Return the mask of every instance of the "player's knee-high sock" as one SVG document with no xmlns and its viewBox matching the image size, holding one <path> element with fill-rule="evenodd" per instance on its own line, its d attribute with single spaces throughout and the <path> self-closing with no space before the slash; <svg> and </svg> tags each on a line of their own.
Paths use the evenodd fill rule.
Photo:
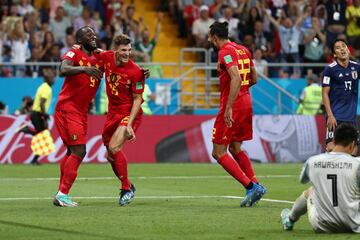
<svg viewBox="0 0 360 240">
<path fill-rule="evenodd" d="M 246 188 L 249 184 L 251 181 L 241 169 L 240 167 L 232 157 L 227 153 L 222 156 L 222 157 L 218 159 L 218 163 L 233 177 L 238 181 Z"/>
<path fill-rule="evenodd" d="M 111 162 L 112 168 L 115 174 L 119 179 L 120 180 L 122 185 L 121 188 L 123 190 L 130 190 L 131 184 L 128 178 L 128 166 L 126 157 L 124 153 L 120 150 L 113 155 L 114 156 L 114 160 L 115 161 Z"/>
<path fill-rule="evenodd" d="M 250 159 L 244 151 L 242 151 L 235 155 L 234 157 L 237 162 L 248 178 L 252 181 L 256 183 L 258 183 L 258 181 L 256 178 Z"/>
<path fill-rule="evenodd" d="M 63 182 L 65 167 L 66 160 L 70 157 L 69 155 L 65 155 L 60 161 L 60 176 L 59 187 L 59 191 L 60 189 L 61 183 Z"/>
<path fill-rule="evenodd" d="M 82 161 L 82 158 L 74 154 L 71 154 L 66 161 L 64 165 L 63 179 L 61 183 L 60 184 L 60 192 L 65 193 L 63 194 L 68 194 L 77 176 L 77 172 L 80 165 Z"/>
<path fill-rule="evenodd" d="M 289 217 L 291 221 L 295 222 L 303 215 L 307 212 L 307 201 L 304 195 L 304 193 L 302 193 L 296 200 L 290 212 L 290 213 Z"/>
</svg>

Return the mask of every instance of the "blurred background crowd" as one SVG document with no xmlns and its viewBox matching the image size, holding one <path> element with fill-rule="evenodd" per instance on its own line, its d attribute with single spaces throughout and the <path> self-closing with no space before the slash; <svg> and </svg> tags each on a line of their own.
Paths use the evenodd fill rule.
<svg viewBox="0 0 360 240">
<path fill-rule="evenodd" d="M 26 62 L 57 62 L 66 51 L 75 43 L 74 34 L 76 30 L 85 25 L 92 26 L 98 35 L 98 46 L 104 49 L 111 49 L 111 40 L 117 33 L 126 33 L 132 38 L 134 50 L 133 58 L 139 62 L 147 62 L 152 60 L 152 51 L 155 46 L 160 29 L 163 13 L 169 14 L 178 27 L 168 34 L 187 39 L 188 46 L 193 47 L 209 48 L 207 37 L 208 28 L 215 20 L 229 22 L 230 34 L 231 39 L 248 47 L 252 52 L 259 71 L 270 77 L 299 77 L 306 74 L 307 68 L 267 68 L 266 63 L 280 62 L 296 63 L 300 62 L 311 63 L 324 63 L 332 61 L 331 42 L 336 38 L 346 39 L 349 43 L 352 59 L 357 59 L 360 55 L 360 0 L 201 0 L 163 0 L 158 7 L 159 12 L 157 28 L 152 30 L 148 28 L 141 17 L 135 20 L 134 15 L 136 10 L 133 2 L 118 0 L 11 0 L 3 1 L 1 6 L 0 43 L 0 61 L 20 64 Z M 0 76 L 32 76 L 40 73 L 36 71 L 39 66 L 25 67 L 19 66 L 15 68 L 1 68 Z M 319 73 L 322 68 L 314 68 L 314 73 Z M 150 40 L 150 34 L 154 36 Z"/>
</svg>

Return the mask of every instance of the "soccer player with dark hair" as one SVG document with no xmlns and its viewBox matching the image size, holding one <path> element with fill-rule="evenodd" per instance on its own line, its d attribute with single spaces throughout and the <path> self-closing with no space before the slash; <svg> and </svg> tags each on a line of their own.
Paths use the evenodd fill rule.
<svg viewBox="0 0 360 240">
<path fill-rule="evenodd" d="M 252 103 L 249 91 L 249 87 L 256 83 L 256 73 L 250 52 L 247 48 L 230 41 L 228 38 L 228 22 L 223 23 L 215 22 L 210 26 L 209 35 L 209 41 L 218 52 L 218 64 L 217 68 L 220 81 L 220 110 L 215 121 L 212 138 L 213 144 L 213 150 L 212 155 L 225 170 L 246 188 L 246 196 L 241 203 L 241 207 L 248 206 L 252 206 L 255 202 L 259 201 L 266 192 L 265 188 L 259 184 L 256 178 L 249 158 L 241 148 L 242 142 L 248 140 L 252 139 Z M 228 147 L 232 157 L 227 152 Z"/>
<path fill-rule="evenodd" d="M 134 198 L 135 187 L 130 181 L 128 177 L 128 165 L 126 157 L 123 152 L 122 149 L 126 141 L 135 141 L 136 137 L 135 132 L 141 123 L 142 115 L 141 105 L 143 101 L 142 96 L 144 89 L 144 83 L 145 77 L 142 69 L 129 58 L 132 50 L 130 38 L 126 35 L 120 34 L 113 39 L 113 43 L 114 51 L 105 51 L 100 53 L 100 57 L 105 71 L 106 85 L 106 89 L 109 101 L 108 112 L 107 117 L 102 136 L 104 144 L 108 151 L 108 159 L 115 174 L 121 182 L 121 190 L 119 204 L 123 206 L 129 204 Z"/>
<path fill-rule="evenodd" d="M 358 97 L 358 83 L 360 67 L 359 64 L 349 59 L 349 50 L 345 41 L 341 39 L 336 39 L 332 46 L 332 50 L 335 60 L 334 62 L 325 67 L 323 74 L 322 87 L 323 87 L 322 94 L 323 103 L 326 111 L 327 131 L 326 137 L 327 151 L 331 151 L 334 145 L 333 140 L 334 131 L 337 125 L 341 123 L 349 123 L 356 126 L 356 120 Z"/>
<path fill-rule="evenodd" d="M 77 206 L 77 203 L 73 202 L 68 194 L 77 176 L 77 170 L 86 154 L 87 113 L 89 105 L 95 95 L 100 83 L 103 73 L 99 68 L 98 62 L 94 54 L 96 47 L 96 36 L 93 29 L 87 26 L 79 29 L 76 33 L 76 40 L 80 47 L 79 49 L 70 49 L 64 56 L 61 63 L 60 70 L 61 75 L 65 76 L 65 80 L 56 105 L 54 118 L 57 129 L 62 140 L 67 148 L 67 154 L 60 162 L 60 180 L 59 189 L 54 199 L 54 205 L 58 206 L 71 207 Z"/>
<path fill-rule="evenodd" d="M 335 129 L 334 136 L 334 147 L 332 152 L 320 154 L 309 158 L 305 163 L 300 176 L 300 182 L 306 184 L 310 182 L 312 186 L 303 192 L 296 200 L 291 210 L 286 208 L 282 210 L 280 217 L 283 229 L 288 231 L 293 229 L 295 222 L 308 211 L 309 220 L 314 231 L 318 233 L 325 232 L 330 233 L 353 232 L 360 233 L 360 214 L 359 210 L 360 202 L 360 160 L 351 155 L 357 150 L 358 131 L 352 124 L 346 123 L 342 123 Z"/>
</svg>

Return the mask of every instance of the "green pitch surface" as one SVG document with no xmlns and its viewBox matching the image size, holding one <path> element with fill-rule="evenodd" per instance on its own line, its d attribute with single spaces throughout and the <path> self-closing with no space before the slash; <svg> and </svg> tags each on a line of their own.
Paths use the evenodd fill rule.
<svg viewBox="0 0 360 240">
<path fill-rule="evenodd" d="M 0 240 L 27 239 L 84 239 L 88 240 L 97 239 L 214 239 L 264 239 L 268 240 L 287 239 L 359 239 L 359 235 L 351 234 L 314 234 L 305 216 L 295 226 L 295 230 L 291 232 L 283 232 L 278 221 L 281 209 L 289 206 L 307 186 L 300 184 L 297 179 L 302 165 L 254 165 L 259 179 L 267 188 L 268 192 L 257 206 L 250 208 L 240 208 L 239 204 L 244 194 L 242 187 L 225 173 L 221 166 L 208 164 L 135 164 L 128 166 L 131 179 L 137 188 L 136 199 L 129 206 L 121 207 L 117 204 L 119 183 L 113 176 L 110 166 L 105 164 L 85 164 L 80 167 L 78 178 L 70 193 L 79 204 L 77 208 L 60 208 L 52 205 L 52 199 L 57 189 L 58 165 L 31 166 L 19 165 L 0 165 Z"/>
</svg>

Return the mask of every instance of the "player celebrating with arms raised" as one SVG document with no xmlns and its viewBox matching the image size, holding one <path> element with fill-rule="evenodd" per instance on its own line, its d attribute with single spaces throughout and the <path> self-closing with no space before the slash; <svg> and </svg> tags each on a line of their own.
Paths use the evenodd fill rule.
<svg viewBox="0 0 360 240">
<path fill-rule="evenodd" d="M 259 201 L 266 191 L 264 187 L 257 182 L 249 157 L 242 151 L 241 146 L 243 141 L 252 139 L 252 105 L 249 87 L 256 83 L 256 73 L 251 55 L 245 47 L 229 41 L 228 36 L 228 22 L 223 23 L 215 22 L 210 26 L 209 35 L 209 41 L 218 51 L 218 73 L 220 80 L 220 110 L 215 121 L 212 138 L 213 144 L 213 150 L 212 155 L 225 170 L 246 188 L 246 197 L 241 203 L 241 207 L 248 206 L 252 206 L 255 202 Z M 227 152 L 228 145 L 233 159 Z"/>
<path fill-rule="evenodd" d="M 66 77 L 56 105 L 54 118 L 56 126 L 60 136 L 67 148 L 67 154 L 60 162 L 60 180 L 59 189 L 54 199 L 54 205 L 58 206 L 71 207 L 77 206 L 77 203 L 73 202 L 68 194 L 76 178 L 78 168 L 86 154 L 87 115 L 89 106 L 97 91 L 103 72 L 97 68 L 98 64 L 97 60 L 92 52 L 96 49 L 96 38 L 94 30 L 89 27 L 82 27 L 76 33 L 76 42 L 80 45 L 80 49 L 72 49 L 67 52 L 63 58 L 60 69 L 60 74 Z"/>
<path fill-rule="evenodd" d="M 322 96 L 327 116 L 327 132 L 326 137 L 327 151 L 331 151 L 334 145 L 332 141 L 334 131 L 337 125 L 344 123 L 349 123 L 356 126 L 356 121 L 358 97 L 358 81 L 360 68 L 359 64 L 349 59 L 349 50 L 345 41 L 341 39 L 336 39 L 332 46 L 332 51 L 334 55 L 335 61 L 329 65 L 324 69 L 322 86 L 323 86 Z"/>
<path fill-rule="evenodd" d="M 106 121 L 103 132 L 103 141 L 108 151 L 108 159 L 112 166 L 114 172 L 121 182 L 121 190 L 119 204 L 123 206 L 129 204 L 134 197 L 135 188 L 128 178 L 128 166 L 126 157 L 123 152 L 122 149 L 126 140 L 132 141 L 136 140 L 135 133 L 141 122 L 142 114 L 141 105 L 143 101 L 142 96 L 144 89 L 144 74 L 141 68 L 131 60 L 129 59 L 131 52 L 131 39 L 122 33 L 114 38 L 113 43 L 115 51 L 109 51 L 101 52 L 100 55 L 105 71 L 106 79 L 106 89 L 109 101 L 108 112 Z"/>
</svg>

